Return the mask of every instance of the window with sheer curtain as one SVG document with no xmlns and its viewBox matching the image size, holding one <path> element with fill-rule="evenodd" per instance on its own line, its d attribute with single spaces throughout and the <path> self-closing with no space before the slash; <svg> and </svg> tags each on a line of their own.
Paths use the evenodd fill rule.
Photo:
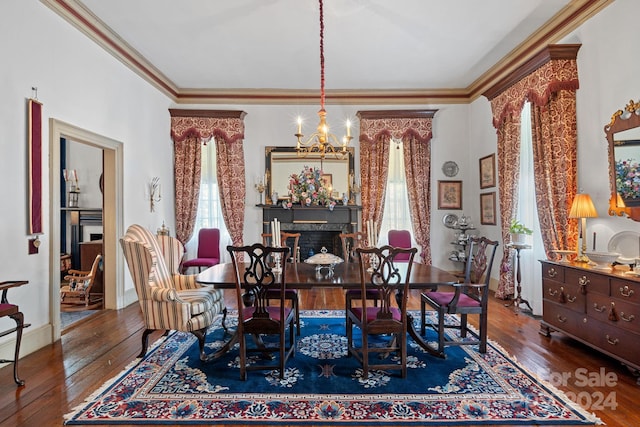
<svg viewBox="0 0 640 427">
<path fill-rule="evenodd" d="M 216 145 L 213 140 L 202 147 L 201 160 L 201 179 L 199 201 L 194 233 L 192 237 L 186 245 L 187 251 L 187 259 L 195 258 L 197 253 L 198 241 L 198 233 L 201 228 L 218 228 L 220 231 L 220 254 L 223 261 L 229 260 L 226 251 L 226 247 L 230 242 L 230 237 L 223 220 L 221 208 L 217 178 L 216 159 Z"/>
<path fill-rule="evenodd" d="M 533 230 L 531 238 L 532 250 L 521 250 L 521 273 L 522 295 L 531 305 L 535 314 L 542 314 L 542 287 L 538 285 L 542 281 L 540 267 L 537 260 L 546 258 L 544 247 L 540 230 L 535 194 L 531 115 L 531 107 L 528 102 L 524 105 L 521 115 L 520 177 L 518 188 L 517 217 L 521 222 Z"/>
<path fill-rule="evenodd" d="M 394 139 L 390 145 L 389 160 L 389 173 L 387 181 L 387 186 L 384 211 L 379 236 L 379 244 L 384 244 L 388 243 L 387 234 L 390 229 L 400 229 L 409 230 L 413 236 L 413 231 L 411 222 L 407 189 L 403 151 L 404 150 L 402 141 Z"/>
</svg>

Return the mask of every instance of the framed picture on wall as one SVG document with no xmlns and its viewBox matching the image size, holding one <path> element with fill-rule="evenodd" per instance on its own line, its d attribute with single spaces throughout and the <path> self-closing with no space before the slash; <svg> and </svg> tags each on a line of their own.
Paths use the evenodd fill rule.
<svg viewBox="0 0 640 427">
<path fill-rule="evenodd" d="M 492 154 L 479 159 L 479 164 L 480 186 L 481 189 L 493 187 L 496 185 L 495 160 L 495 153 Z"/>
<path fill-rule="evenodd" d="M 480 194 L 480 214 L 481 224 L 486 225 L 496 225 L 496 194 L 497 193 L 493 192 L 488 193 Z"/>
<path fill-rule="evenodd" d="M 438 180 L 438 209 L 462 209 L 462 181 L 452 181 Z"/>
</svg>

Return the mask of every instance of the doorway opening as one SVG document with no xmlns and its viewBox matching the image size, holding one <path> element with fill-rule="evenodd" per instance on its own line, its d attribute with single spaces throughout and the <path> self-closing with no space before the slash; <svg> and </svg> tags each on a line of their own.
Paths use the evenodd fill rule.
<svg viewBox="0 0 640 427">
<path fill-rule="evenodd" d="M 116 309 L 124 307 L 124 270 L 122 258 L 117 252 L 117 238 L 123 234 L 123 143 L 52 118 L 49 123 L 50 135 L 50 220 L 50 315 L 54 341 L 60 338 L 62 326 L 60 315 L 61 261 L 63 240 L 61 226 L 61 214 L 68 215 L 63 208 L 63 197 L 67 197 L 61 190 L 64 179 L 60 166 L 62 153 L 60 141 L 64 139 L 79 144 L 87 148 L 97 149 L 102 154 L 102 231 L 102 241 L 103 309 Z M 78 244 L 85 236 L 78 236 L 75 240 Z M 81 188 L 76 179 L 75 184 Z M 80 232 L 79 228 L 75 231 Z"/>
</svg>

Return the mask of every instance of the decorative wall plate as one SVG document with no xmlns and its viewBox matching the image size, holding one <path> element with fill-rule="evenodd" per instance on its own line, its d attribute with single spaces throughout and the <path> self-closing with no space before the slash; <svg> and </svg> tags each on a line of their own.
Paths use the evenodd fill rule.
<svg viewBox="0 0 640 427">
<path fill-rule="evenodd" d="M 457 215 L 453 214 L 448 214 L 443 217 L 443 222 L 445 226 L 449 228 L 453 228 L 457 225 L 458 217 Z"/>
<path fill-rule="evenodd" d="M 442 169 L 443 173 L 448 177 L 453 177 L 457 175 L 459 171 L 459 168 L 457 164 L 453 161 L 447 161 L 443 164 Z"/>
</svg>

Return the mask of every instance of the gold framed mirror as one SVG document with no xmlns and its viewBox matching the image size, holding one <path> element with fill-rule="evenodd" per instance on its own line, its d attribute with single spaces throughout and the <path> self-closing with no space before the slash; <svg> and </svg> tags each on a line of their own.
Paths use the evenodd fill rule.
<svg viewBox="0 0 640 427">
<path fill-rule="evenodd" d="M 640 104 L 630 100 L 624 110 L 619 110 L 613 114 L 610 122 L 604 129 L 608 143 L 611 196 L 609 210 L 609 216 L 626 216 L 635 221 L 640 221 Z"/>
<path fill-rule="evenodd" d="M 279 199 L 284 199 L 288 197 L 289 189 L 289 179 L 292 174 L 299 174 L 306 166 L 319 167 L 330 182 L 332 190 L 332 197 L 339 200 L 345 192 L 349 197 L 354 179 L 354 147 L 348 147 L 346 156 L 339 158 L 331 156 L 320 157 L 319 153 L 310 153 L 303 157 L 298 155 L 295 147 L 267 146 L 265 150 L 265 162 L 266 168 L 265 172 L 266 186 L 265 190 L 267 195 L 266 200 L 268 205 L 271 201 L 269 196 L 277 191 Z"/>
</svg>

